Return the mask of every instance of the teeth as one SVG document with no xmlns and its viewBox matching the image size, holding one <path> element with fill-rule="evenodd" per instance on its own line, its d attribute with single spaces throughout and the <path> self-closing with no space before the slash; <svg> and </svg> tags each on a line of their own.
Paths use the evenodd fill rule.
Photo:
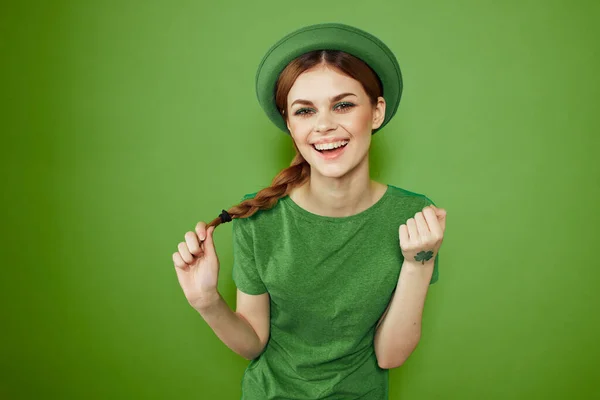
<svg viewBox="0 0 600 400">
<path fill-rule="evenodd" d="M 349 142 L 348 140 L 344 140 L 344 141 L 335 142 L 326 144 L 315 144 L 314 147 L 318 150 L 328 150 L 340 147 L 348 143 Z"/>
</svg>

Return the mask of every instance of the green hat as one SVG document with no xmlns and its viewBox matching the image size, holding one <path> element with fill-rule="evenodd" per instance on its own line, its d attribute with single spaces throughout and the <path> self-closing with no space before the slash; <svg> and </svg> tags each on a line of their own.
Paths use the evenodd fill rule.
<svg viewBox="0 0 600 400">
<path fill-rule="evenodd" d="M 373 130 L 373 134 L 385 126 L 395 114 L 399 105 L 403 86 L 401 73 L 399 65 L 392 51 L 380 40 L 369 33 L 355 27 L 339 23 L 323 23 L 303 27 L 286 35 L 269 49 L 259 64 L 255 79 L 257 96 L 259 103 L 271 121 L 285 133 L 290 134 L 284 119 L 278 111 L 275 101 L 275 86 L 280 73 L 293 59 L 305 53 L 315 50 L 340 50 L 348 53 L 367 63 L 377 74 L 382 83 L 383 89 L 383 96 L 386 102 L 385 118 L 381 126 Z"/>
</svg>

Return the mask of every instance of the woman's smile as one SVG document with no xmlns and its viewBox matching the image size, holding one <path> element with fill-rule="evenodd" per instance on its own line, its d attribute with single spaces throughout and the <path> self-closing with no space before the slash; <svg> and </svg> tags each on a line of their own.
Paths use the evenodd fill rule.
<svg viewBox="0 0 600 400">
<path fill-rule="evenodd" d="M 336 146 L 329 145 L 324 147 L 333 147 L 335 148 L 319 150 L 315 147 L 316 145 L 312 146 L 315 151 L 319 154 L 319 156 L 326 160 L 333 160 L 338 158 L 344 153 L 346 148 L 350 141 L 347 140 L 342 142 L 336 142 L 342 145 Z"/>
</svg>

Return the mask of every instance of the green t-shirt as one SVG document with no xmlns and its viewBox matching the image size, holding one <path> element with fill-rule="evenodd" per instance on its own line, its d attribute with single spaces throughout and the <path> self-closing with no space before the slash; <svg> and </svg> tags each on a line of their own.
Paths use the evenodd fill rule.
<svg viewBox="0 0 600 400">
<path fill-rule="evenodd" d="M 375 327 L 390 301 L 397 284 L 404 257 L 399 246 L 399 226 L 432 202 L 427 196 L 388 185 L 388 189 L 382 198 L 369 208 L 355 215 L 344 217 L 330 217 L 314 214 L 302 208 L 287 195 L 279 199 L 274 208 L 259 211 L 249 218 L 233 219 L 233 258 L 232 277 L 238 289 L 249 294 L 261 294 L 268 291 L 270 296 L 270 336 L 264 351 L 247 365 L 242 381 L 242 400 L 291 399 L 307 399 L 349 400 L 353 399 L 388 400 L 388 370 L 378 366 L 374 348 Z M 437 282 L 439 253 L 434 262 L 434 270 L 430 283 Z M 246 195 L 242 199 L 254 198 L 254 193 Z"/>
</svg>

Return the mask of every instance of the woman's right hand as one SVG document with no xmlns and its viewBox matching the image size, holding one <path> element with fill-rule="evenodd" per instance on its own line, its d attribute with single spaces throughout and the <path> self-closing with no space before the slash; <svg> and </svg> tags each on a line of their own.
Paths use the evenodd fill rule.
<svg viewBox="0 0 600 400">
<path fill-rule="evenodd" d="M 213 233 L 215 228 L 213 225 L 206 230 L 206 222 L 199 221 L 195 228 L 195 232 L 189 231 L 185 233 L 185 241 L 178 244 L 178 252 L 173 253 L 173 260 L 178 279 L 185 296 L 191 306 L 198 310 L 215 299 L 218 294 L 217 288 L 219 268 L 219 262 L 213 240 Z"/>
</svg>

